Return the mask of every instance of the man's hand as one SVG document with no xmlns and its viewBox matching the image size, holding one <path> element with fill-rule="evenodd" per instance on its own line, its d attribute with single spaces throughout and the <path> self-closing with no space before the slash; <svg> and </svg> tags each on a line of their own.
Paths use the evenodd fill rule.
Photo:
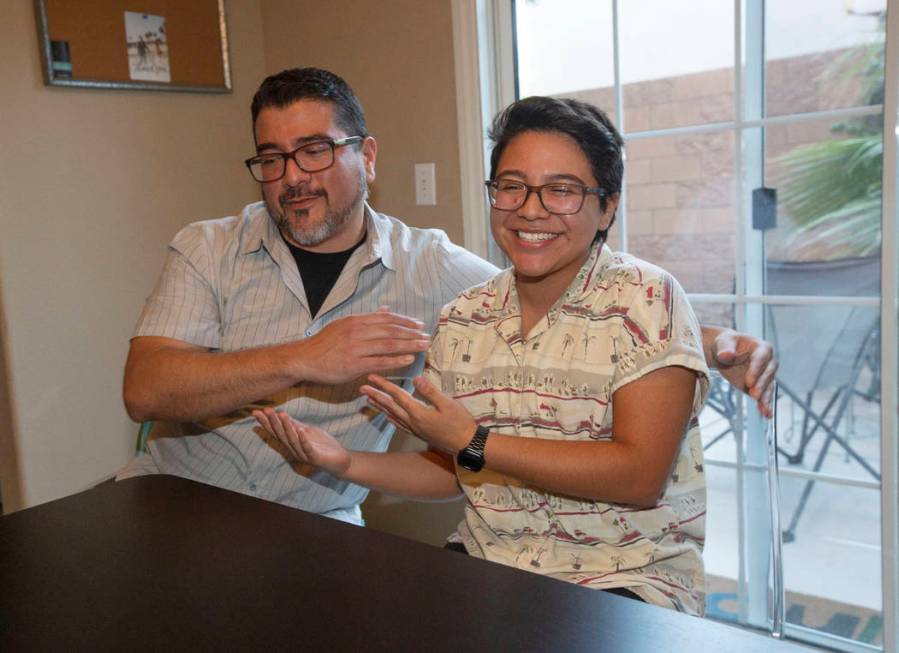
<svg viewBox="0 0 899 653">
<path fill-rule="evenodd" d="M 349 316 L 332 322 L 315 335 L 306 338 L 231 352 L 214 351 L 185 342 L 168 338 L 144 336 L 132 339 L 125 371 L 124 398 L 129 415 L 135 420 L 198 421 L 226 414 L 303 382 L 337 384 L 347 382 L 374 371 L 382 372 L 411 365 L 418 353 L 427 350 L 430 340 L 419 320 L 383 310 L 374 313 Z"/>
<path fill-rule="evenodd" d="M 424 324 L 418 320 L 381 309 L 374 313 L 349 316 L 333 321 L 316 334 L 302 341 L 303 354 L 298 363 L 302 368 L 300 376 L 305 380 L 321 383 L 337 384 L 349 381 L 369 372 L 379 372 L 408 366 L 414 362 L 416 354 L 426 351 L 430 345 L 430 336 L 422 331 Z"/>
<path fill-rule="evenodd" d="M 433 448 L 454 454 L 467 445 L 475 431 L 476 422 L 461 404 L 444 394 L 423 377 L 416 377 L 413 383 L 417 393 L 429 403 L 420 402 L 404 389 L 373 373 L 369 378 L 370 385 L 365 385 L 359 390 L 369 398 L 370 404 L 385 414 L 391 422 L 425 441 Z"/>
<path fill-rule="evenodd" d="M 280 440 L 299 461 L 313 465 L 339 477 L 348 470 L 351 462 L 350 452 L 346 449 L 332 436 L 320 428 L 304 424 L 281 412 L 277 412 L 271 408 L 251 412 L 257 421 L 267 432 Z"/>
<path fill-rule="evenodd" d="M 722 329 L 711 344 L 709 360 L 710 366 L 717 368 L 720 374 L 731 384 L 757 401 L 758 411 L 769 419 L 773 414 L 772 407 L 775 375 L 778 368 L 778 361 L 774 359 L 772 346 L 764 340 L 729 329 Z"/>
</svg>

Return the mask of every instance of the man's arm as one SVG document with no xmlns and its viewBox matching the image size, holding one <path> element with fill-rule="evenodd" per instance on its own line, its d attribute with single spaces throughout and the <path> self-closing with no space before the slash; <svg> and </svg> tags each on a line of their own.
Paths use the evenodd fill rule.
<svg viewBox="0 0 899 653">
<path fill-rule="evenodd" d="M 778 361 L 774 359 L 772 346 L 764 340 L 723 327 L 702 326 L 702 338 L 706 362 L 710 368 L 717 369 L 722 376 L 735 387 L 748 394 L 757 401 L 758 411 L 769 419 L 772 415 L 773 383 L 778 366 Z"/>
<path fill-rule="evenodd" d="M 123 398 L 129 415 L 135 420 L 197 421 L 227 413 L 304 381 L 335 384 L 346 382 L 368 372 L 407 366 L 414 362 L 414 355 L 427 350 L 430 342 L 421 322 L 412 318 L 384 311 L 337 319 L 313 336 L 292 342 L 227 353 L 213 351 L 182 341 L 164 337 L 144 336 L 132 339 L 125 369 Z"/>
</svg>

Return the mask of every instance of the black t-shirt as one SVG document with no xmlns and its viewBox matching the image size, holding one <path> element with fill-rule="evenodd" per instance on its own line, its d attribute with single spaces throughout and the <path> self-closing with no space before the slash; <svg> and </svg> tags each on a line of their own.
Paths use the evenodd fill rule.
<svg viewBox="0 0 899 653">
<path fill-rule="evenodd" d="M 316 316 L 328 294 L 338 279 L 343 268 L 352 254 L 365 240 L 364 234 L 360 241 L 348 250 L 331 253 L 320 253 L 308 251 L 297 247 L 288 242 L 286 242 L 296 262 L 304 287 L 312 318 Z"/>
</svg>

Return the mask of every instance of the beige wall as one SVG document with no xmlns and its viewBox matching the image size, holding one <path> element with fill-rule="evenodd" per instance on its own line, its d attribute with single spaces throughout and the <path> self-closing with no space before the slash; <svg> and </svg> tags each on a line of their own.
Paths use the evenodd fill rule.
<svg viewBox="0 0 899 653">
<path fill-rule="evenodd" d="M 380 0 L 373 2 L 354 0 L 261 0 L 266 66 L 269 73 L 296 66 L 319 66 L 340 74 L 351 84 L 365 107 L 369 129 L 379 142 L 377 173 L 371 200 L 378 210 L 399 217 L 412 226 L 443 228 L 454 242 L 463 243 L 455 92 L 451 4 L 449 0 Z M 413 168 L 414 163 L 436 162 L 437 206 L 415 206 Z"/>
<path fill-rule="evenodd" d="M 370 201 L 378 210 L 400 218 L 412 226 L 442 228 L 455 243 L 464 243 L 461 209 L 451 6 L 450 0 L 380 0 L 374 3 L 357 0 L 261 0 L 266 67 L 269 73 L 296 66 L 318 66 L 334 71 L 348 80 L 365 108 L 369 130 L 379 141 L 377 176 Z M 436 544 L 442 543 L 448 533 L 456 527 L 461 515 L 461 503 L 426 504 L 401 501 L 372 493 L 362 510 L 368 526 Z M 413 171 L 416 162 L 436 162 L 437 206 L 415 206 Z M 396 437 L 391 448 L 417 448 L 419 443 Z"/>
<path fill-rule="evenodd" d="M 6 512 L 76 492 L 111 474 L 131 456 L 136 429 L 124 412 L 120 396 L 121 374 L 129 336 L 140 308 L 161 267 L 167 242 L 180 226 L 194 220 L 230 214 L 259 195 L 240 162 L 252 149 L 248 105 L 264 69 L 262 28 L 258 1 L 228 1 L 234 93 L 222 95 L 57 88 L 43 84 L 32 0 L 4 0 L 0 28 L 0 298 L 0 479 Z"/>
</svg>

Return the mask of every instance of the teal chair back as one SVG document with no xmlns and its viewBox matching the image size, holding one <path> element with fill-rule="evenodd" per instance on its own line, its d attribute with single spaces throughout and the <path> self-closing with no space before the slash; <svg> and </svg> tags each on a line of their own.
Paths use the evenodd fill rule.
<svg viewBox="0 0 899 653">
<path fill-rule="evenodd" d="M 147 443 L 149 435 L 152 429 L 153 423 L 152 421 L 145 421 L 141 423 L 138 433 L 136 445 L 136 453 L 141 454 L 147 452 Z"/>
</svg>

